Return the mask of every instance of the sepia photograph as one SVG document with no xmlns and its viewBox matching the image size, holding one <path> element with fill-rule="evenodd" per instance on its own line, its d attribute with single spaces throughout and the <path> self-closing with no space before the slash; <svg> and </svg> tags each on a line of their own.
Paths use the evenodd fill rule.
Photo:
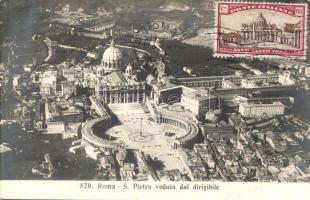
<svg viewBox="0 0 310 200">
<path fill-rule="evenodd" d="M 68 181 L 67 193 L 79 190 L 89 194 L 95 190 L 107 195 L 112 190 L 111 197 L 93 195 L 89 198 L 130 199 L 144 199 L 143 193 L 134 193 L 149 190 L 159 195 L 163 189 L 171 195 L 187 191 L 188 198 L 197 191 L 206 196 L 217 191 L 223 195 L 238 191 L 231 188 L 235 183 L 240 187 L 252 187 L 248 191 L 260 192 L 252 184 L 263 187 L 275 186 L 278 192 L 296 182 L 303 188 L 310 188 L 310 61 L 308 30 L 309 0 L 250 0 L 246 1 L 222 0 L 0 0 L 0 198 L 42 198 L 44 191 L 38 196 L 23 195 L 27 188 L 46 188 L 57 187 L 63 190 Z M 13 185 L 25 185 L 24 191 L 17 192 Z M 44 198 L 61 198 L 46 191 Z M 304 200 L 303 192 L 294 191 L 294 196 L 297 192 Z M 268 189 L 271 198 L 273 189 Z"/>
</svg>

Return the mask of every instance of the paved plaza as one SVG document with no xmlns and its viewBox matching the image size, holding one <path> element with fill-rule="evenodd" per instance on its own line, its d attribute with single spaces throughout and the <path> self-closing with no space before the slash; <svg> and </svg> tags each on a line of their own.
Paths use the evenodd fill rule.
<svg viewBox="0 0 310 200">
<path fill-rule="evenodd" d="M 178 150 L 174 149 L 173 146 L 175 139 L 184 135 L 187 133 L 182 129 L 171 125 L 165 124 L 159 124 L 154 122 L 150 120 L 151 116 L 149 113 L 141 112 L 143 109 L 137 105 L 131 105 L 123 109 L 114 110 L 114 107 L 109 107 L 117 117 L 120 122 L 120 124 L 112 127 L 105 132 L 106 135 L 110 135 L 125 143 L 126 148 L 134 149 L 138 149 L 150 155 L 153 159 L 157 158 L 158 160 L 162 161 L 165 169 L 179 169 L 184 172 L 182 161 L 180 160 Z"/>
</svg>

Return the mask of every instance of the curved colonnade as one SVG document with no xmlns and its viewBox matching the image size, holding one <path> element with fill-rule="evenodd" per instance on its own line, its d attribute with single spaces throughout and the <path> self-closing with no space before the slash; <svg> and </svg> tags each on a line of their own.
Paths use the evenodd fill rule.
<svg viewBox="0 0 310 200">
<path fill-rule="evenodd" d="M 86 122 L 82 127 L 82 138 L 92 145 L 96 147 L 105 147 L 116 148 L 124 146 L 122 142 L 117 142 L 106 139 L 95 134 L 99 130 L 103 132 L 112 126 L 111 120 L 111 116 L 106 110 L 102 104 L 92 95 L 90 98 L 92 104 L 92 108 L 96 110 L 97 114 L 101 117 L 94 119 L 92 119 Z M 192 143 L 197 137 L 199 133 L 199 127 L 193 122 L 187 119 L 181 119 L 174 116 L 166 115 L 162 115 L 161 113 L 157 113 L 156 116 L 157 122 L 162 123 L 168 124 L 173 126 L 178 127 L 186 131 L 186 134 L 180 137 L 177 137 L 174 144 L 174 148 L 182 147 L 186 147 L 192 144 Z"/>
<path fill-rule="evenodd" d="M 123 144 L 121 142 L 117 142 L 102 138 L 102 137 L 98 136 L 95 134 L 95 130 L 99 125 L 105 129 L 109 128 L 111 124 L 111 119 L 108 117 L 101 117 L 99 118 L 93 119 L 85 123 L 82 128 L 82 138 L 85 140 L 89 143 L 96 147 L 103 147 L 116 148 L 123 147 Z M 163 123 L 171 125 L 184 129 L 186 132 L 185 136 L 177 137 L 174 146 L 176 148 L 181 147 L 185 147 L 189 145 L 197 138 L 199 131 L 199 129 L 197 125 L 193 122 L 189 120 L 181 119 L 169 116 L 161 116 L 160 122 Z"/>
<path fill-rule="evenodd" d="M 199 129 L 197 125 L 193 122 L 189 120 L 177 118 L 176 117 L 168 116 L 165 115 L 160 117 L 160 122 L 163 123 L 175 126 L 181 128 L 186 131 L 186 134 L 184 136 L 178 137 L 177 137 L 175 142 L 174 144 L 174 148 L 182 147 L 186 147 L 190 145 L 197 137 L 199 132 Z"/>
<path fill-rule="evenodd" d="M 101 147 L 107 148 L 105 147 L 111 148 L 115 148 L 122 147 L 122 143 L 113 141 L 100 137 L 95 134 L 95 130 L 98 126 L 102 127 L 106 129 L 110 126 L 111 122 L 111 118 L 103 117 L 99 117 L 101 118 L 98 118 L 90 120 L 84 124 L 81 131 L 82 133 L 82 138 L 88 142 L 89 143 L 96 147 L 103 148 Z"/>
<path fill-rule="evenodd" d="M 96 112 L 100 117 L 86 121 L 86 122 L 82 127 L 81 134 L 82 132 L 82 138 L 88 142 L 89 143 L 96 147 L 104 147 L 115 148 L 122 147 L 123 144 L 119 142 L 112 141 L 96 135 L 95 132 L 99 129 L 100 131 L 104 131 L 110 127 L 111 127 L 112 122 L 111 121 L 111 116 L 106 110 L 102 104 L 93 96 L 90 96 L 90 99 L 92 106 L 91 106 Z"/>
</svg>

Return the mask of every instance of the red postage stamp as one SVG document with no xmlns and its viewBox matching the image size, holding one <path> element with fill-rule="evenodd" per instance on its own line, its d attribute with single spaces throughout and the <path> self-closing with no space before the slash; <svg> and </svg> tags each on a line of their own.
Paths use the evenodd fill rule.
<svg viewBox="0 0 310 200">
<path fill-rule="evenodd" d="M 304 59 L 306 58 L 307 16 L 307 4 L 295 4 L 273 3 L 233 2 L 217 2 L 216 5 L 215 22 L 216 20 L 215 28 L 216 38 L 215 40 L 214 55 L 222 57 L 276 57 L 299 58 Z"/>
</svg>

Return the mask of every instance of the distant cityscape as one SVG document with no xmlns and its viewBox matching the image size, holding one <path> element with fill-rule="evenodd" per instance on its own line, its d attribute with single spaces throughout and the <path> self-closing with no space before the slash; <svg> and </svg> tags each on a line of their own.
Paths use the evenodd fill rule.
<svg viewBox="0 0 310 200">
<path fill-rule="evenodd" d="M 207 9 L 213 1 L 200 2 L 187 5 L 185 1 L 164 1 L 160 4 L 149 2 L 150 9 L 145 13 L 137 5 L 123 4 L 119 6 L 110 7 L 98 0 L 86 4 L 56 1 L 48 5 L 39 0 L 32 4 L 19 4 L 15 1 L 1 1 L 1 8 L 6 11 L 7 18 L 1 19 L 0 28 L 1 35 L 0 92 L 1 97 L 0 130 L 1 180 L 95 180 L 118 181 L 214 181 L 237 182 L 310 182 L 310 176 L 310 84 L 310 60 L 237 58 L 233 59 L 213 58 L 210 42 L 206 37 L 214 37 L 209 32 L 213 30 L 212 9 Z M 293 30 L 281 32 L 275 25 L 270 25 L 261 13 L 253 25 L 242 25 L 242 34 L 230 33 L 222 36 L 226 42 L 239 42 L 252 40 L 277 41 L 299 48 L 298 39 L 286 40 L 283 34 L 296 33 L 298 25 L 288 25 Z M 249 26 L 271 31 L 271 34 L 263 35 L 248 33 Z"/>
</svg>

